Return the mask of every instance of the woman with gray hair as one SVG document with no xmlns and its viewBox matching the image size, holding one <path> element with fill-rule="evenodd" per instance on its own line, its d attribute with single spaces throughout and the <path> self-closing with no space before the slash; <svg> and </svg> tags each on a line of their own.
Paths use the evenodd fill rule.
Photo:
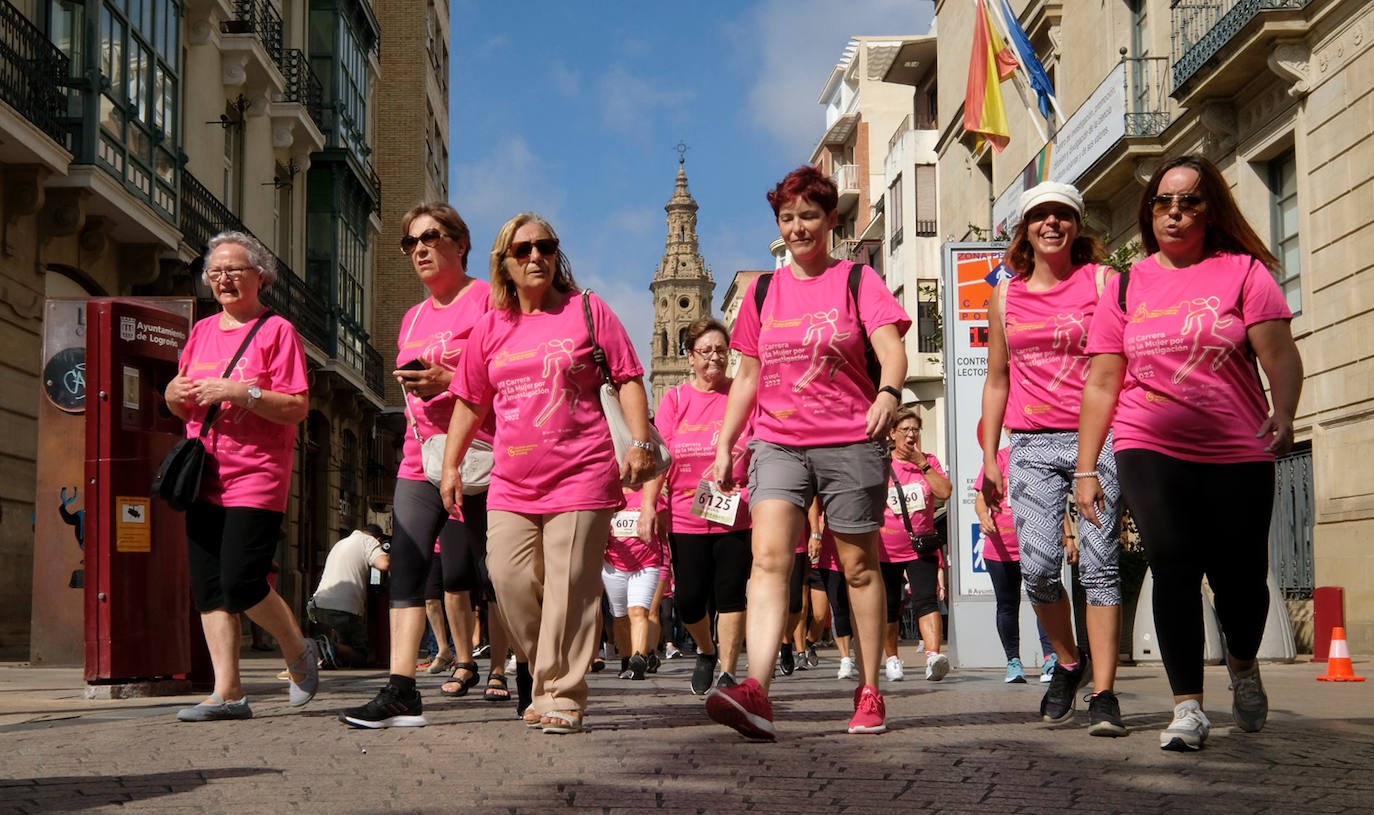
<svg viewBox="0 0 1374 815">
<path fill-rule="evenodd" d="M 242 613 L 279 641 L 290 675 L 290 706 L 301 706 L 312 700 L 318 685 L 318 657 L 314 644 L 305 640 L 289 605 L 267 584 L 287 503 L 297 426 L 308 413 L 308 386 L 302 341 L 289 321 L 268 311 L 260 295 L 276 281 L 275 257 L 256 238 L 241 232 L 224 232 L 209 240 L 203 276 L 223 310 L 196 323 L 182 351 L 177 374 L 163 392 L 169 410 L 185 422 L 188 437 L 202 436 L 210 458 L 198 499 L 186 512 L 191 584 L 215 672 L 214 692 L 202 703 L 178 711 L 181 722 L 252 718 L 238 669 Z"/>
</svg>

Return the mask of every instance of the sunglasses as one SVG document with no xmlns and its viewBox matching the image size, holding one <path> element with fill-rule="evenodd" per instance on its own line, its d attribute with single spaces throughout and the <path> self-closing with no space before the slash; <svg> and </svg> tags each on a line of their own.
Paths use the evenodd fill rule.
<svg viewBox="0 0 1374 815">
<path fill-rule="evenodd" d="M 1189 193 L 1181 193 L 1179 194 L 1159 194 L 1150 199 L 1151 208 L 1155 214 L 1167 213 L 1177 206 L 1180 211 L 1186 214 L 1194 214 L 1202 210 L 1205 206 L 1205 201 L 1199 196 Z"/>
<path fill-rule="evenodd" d="M 426 247 L 433 248 L 445 237 L 453 237 L 444 234 L 438 228 L 432 228 L 416 236 L 407 235 L 400 240 L 400 246 L 403 253 L 409 255 L 414 251 L 418 244 L 423 243 Z"/>
<path fill-rule="evenodd" d="M 518 260 L 523 261 L 530 257 L 533 249 L 537 249 L 541 255 L 547 257 L 555 255 L 558 251 L 559 243 L 557 239 L 551 238 L 546 238 L 533 241 L 523 241 L 514 243 L 510 246 L 509 255 Z"/>
</svg>

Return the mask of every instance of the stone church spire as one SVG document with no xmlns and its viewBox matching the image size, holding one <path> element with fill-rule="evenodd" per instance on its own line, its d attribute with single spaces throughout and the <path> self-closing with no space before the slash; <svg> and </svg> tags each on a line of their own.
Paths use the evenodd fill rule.
<svg viewBox="0 0 1374 815">
<path fill-rule="evenodd" d="M 652 405 L 656 407 L 666 391 L 686 380 L 690 373 L 687 350 L 682 344 L 687 327 L 696 320 L 711 315 L 714 284 L 711 272 L 700 252 L 697 230 L 698 205 L 690 193 L 685 168 L 684 146 L 680 146 L 679 166 L 674 193 L 665 206 L 667 225 L 665 251 L 650 287 L 654 297 L 655 317 L 650 380 Z"/>
</svg>

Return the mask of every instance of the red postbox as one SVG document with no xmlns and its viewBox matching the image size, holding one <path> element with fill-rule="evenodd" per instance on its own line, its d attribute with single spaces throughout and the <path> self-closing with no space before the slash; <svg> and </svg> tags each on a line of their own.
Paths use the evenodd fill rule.
<svg viewBox="0 0 1374 815">
<path fill-rule="evenodd" d="M 187 621 L 190 615 L 184 516 L 151 497 L 149 488 L 158 464 L 184 433 L 182 423 L 169 412 L 162 395 L 167 384 L 176 375 L 178 356 L 189 335 L 193 302 L 101 298 L 90 300 L 87 307 L 86 385 L 87 397 L 85 476 L 86 483 L 85 678 L 88 684 L 150 679 L 187 674 L 192 666 Z"/>
</svg>

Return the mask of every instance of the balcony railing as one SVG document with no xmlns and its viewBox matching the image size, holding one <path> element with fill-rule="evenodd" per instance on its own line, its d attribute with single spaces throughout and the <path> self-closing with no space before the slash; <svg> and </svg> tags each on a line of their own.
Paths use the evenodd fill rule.
<svg viewBox="0 0 1374 815">
<path fill-rule="evenodd" d="M 65 142 L 66 135 L 60 121 L 66 111 L 66 97 L 61 85 L 69 70 L 69 58 L 55 47 L 46 36 L 15 7 L 6 0 L 0 0 L 0 98 L 57 142 Z"/>
<path fill-rule="evenodd" d="M 188 171 L 183 169 L 180 180 L 180 192 L 181 204 L 179 227 L 187 244 L 199 251 L 203 251 L 213 236 L 224 231 L 247 231 L 241 221 L 211 192 Z"/>
<path fill-rule="evenodd" d="M 1170 124 L 1171 118 L 1168 82 L 1169 76 L 1169 59 L 1162 57 L 1125 58 L 1127 105 L 1125 132 L 1126 137 L 1151 137 L 1159 135 Z"/>
<path fill-rule="evenodd" d="M 832 175 L 832 179 L 836 185 L 839 191 L 843 192 L 847 190 L 859 190 L 858 178 L 859 174 L 857 165 L 851 164 L 835 165 Z"/>
<path fill-rule="evenodd" d="M 848 239 L 840 239 L 835 241 L 831 253 L 833 257 L 839 260 L 849 260 L 859 262 L 859 249 L 862 242 L 858 239 L 850 238 Z"/>
<path fill-rule="evenodd" d="M 370 160 L 366 160 L 364 163 L 368 185 L 372 194 L 373 210 L 379 217 L 381 213 L 381 201 L 382 187 L 380 179 L 375 167 Z"/>
<path fill-rule="evenodd" d="M 279 67 L 286 81 L 286 88 L 281 101 L 302 104 L 312 120 L 323 131 L 325 125 L 323 115 L 323 85 L 311 67 L 307 56 L 300 49 L 290 48 L 284 50 Z"/>
<path fill-rule="evenodd" d="M 1299 10 L 1307 6 L 1312 0 L 1172 0 L 1172 29 L 1173 91 L 1179 90 L 1247 24 L 1262 12 L 1277 10 Z"/>
<path fill-rule="evenodd" d="M 281 65 L 283 54 L 282 21 L 280 15 L 268 0 L 234 0 L 234 18 L 221 23 L 221 32 L 233 34 L 255 34 L 274 63 Z"/>
</svg>

